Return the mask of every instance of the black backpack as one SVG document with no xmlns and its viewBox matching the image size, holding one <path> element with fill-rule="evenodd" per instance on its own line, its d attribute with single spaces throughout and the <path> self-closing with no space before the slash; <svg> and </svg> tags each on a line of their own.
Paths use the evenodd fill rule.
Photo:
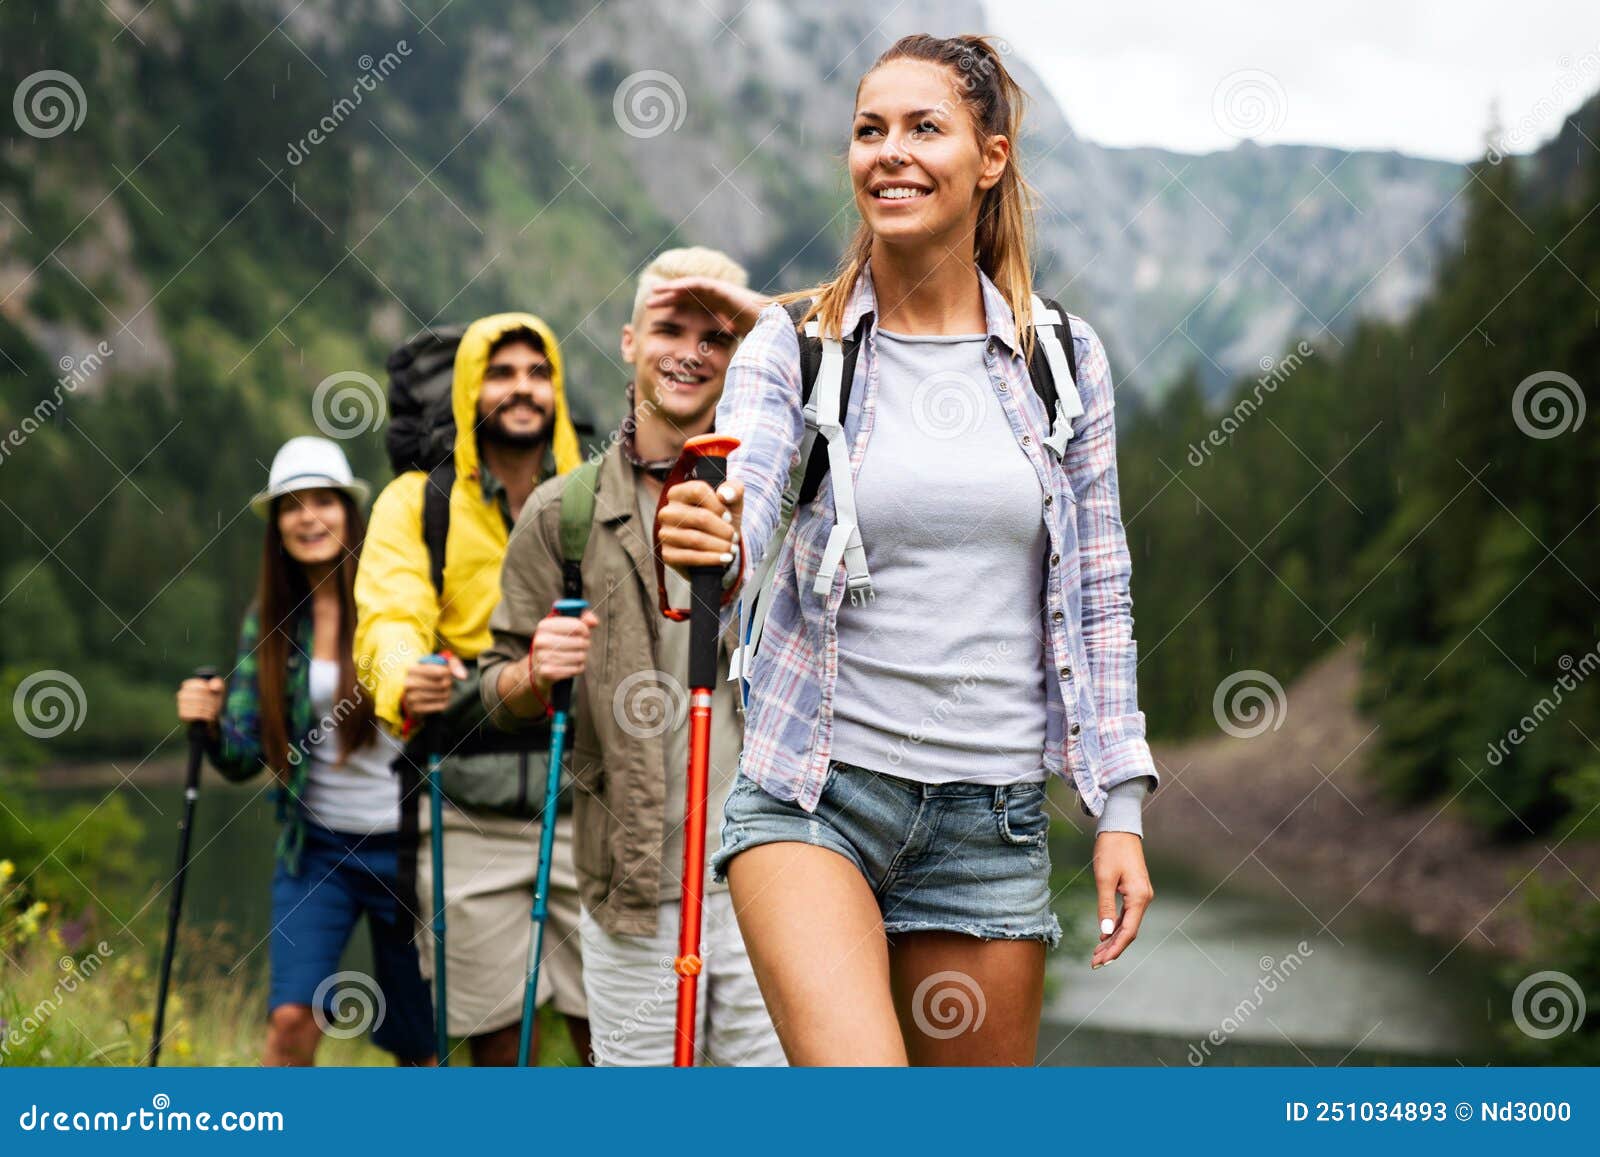
<svg viewBox="0 0 1600 1157">
<path fill-rule="evenodd" d="M 467 325 L 457 324 L 423 329 L 391 353 L 386 364 L 389 378 L 388 399 L 388 423 L 384 438 L 391 467 L 396 475 L 412 470 L 428 470 L 451 459 L 455 434 L 452 394 L 454 359 Z"/>
<path fill-rule="evenodd" d="M 467 325 L 455 324 L 423 329 L 391 353 L 386 363 L 389 378 L 386 447 L 392 471 L 397 475 L 416 469 L 428 473 L 424 502 L 423 536 L 429 551 L 431 576 L 436 592 L 442 594 L 445 545 L 450 522 L 449 499 L 455 476 L 453 451 L 456 432 L 452 393 L 455 356 Z"/>
</svg>

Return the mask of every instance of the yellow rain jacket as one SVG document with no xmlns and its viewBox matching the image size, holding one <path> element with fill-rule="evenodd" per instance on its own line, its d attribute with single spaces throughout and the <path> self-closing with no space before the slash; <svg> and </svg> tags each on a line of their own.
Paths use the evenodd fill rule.
<svg viewBox="0 0 1600 1157">
<path fill-rule="evenodd" d="M 377 716 L 397 730 L 401 723 L 401 701 L 406 669 L 437 649 L 448 649 L 464 659 L 473 659 L 492 643 L 488 621 L 500 597 L 500 569 L 510 537 L 497 500 L 484 498 L 476 437 L 477 407 L 492 345 L 507 332 L 524 327 L 540 336 L 552 369 L 555 413 L 551 444 L 557 472 L 564 475 L 581 462 L 581 452 L 565 395 L 563 365 L 555 332 L 540 318 L 526 313 L 504 313 L 477 320 L 464 333 L 453 367 L 452 402 L 457 434 L 442 596 L 435 592 L 423 529 L 425 471 L 408 471 L 390 482 L 374 503 L 354 589 L 358 618 L 353 650 L 359 678 L 373 696 Z"/>
</svg>

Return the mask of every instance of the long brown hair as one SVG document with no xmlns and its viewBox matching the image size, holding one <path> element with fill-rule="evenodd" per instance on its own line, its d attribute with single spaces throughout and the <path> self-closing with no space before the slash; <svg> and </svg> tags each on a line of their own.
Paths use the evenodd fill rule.
<svg viewBox="0 0 1600 1157">
<path fill-rule="evenodd" d="M 257 658 L 260 733 L 264 759 L 275 774 L 284 779 L 307 752 L 297 750 L 291 753 L 288 735 L 288 660 L 297 644 L 297 625 L 301 616 L 312 614 L 312 590 L 304 567 L 293 559 L 284 544 L 279 522 L 281 497 L 273 501 L 267 521 L 256 603 L 260 624 Z M 340 758 L 373 742 L 377 735 L 373 701 L 357 679 L 353 654 L 356 611 L 353 589 L 357 566 L 366 531 L 366 520 L 351 497 L 340 490 L 339 497 L 345 516 L 344 552 L 327 580 L 335 584 L 339 600 L 339 693 L 335 704 L 340 740 Z"/>
<path fill-rule="evenodd" d="M 975 234 L 976 262 L 1007 300 L 1016 323 L 1016 345 L 1028 359 L 1032 356 L 1031 302 L 1034 194 L 1021 173 L 1017 157 L 1026 94 L 1001 62 L 1001 48 L 993 38 L 971 34 L 947 38 L 916 34 L 901 38 L 877 59 L 857 87 L 876 69 L 899 58 L 924 61 L 948 67 L 982 145 L 997 135 L 1006 135 L 1012 149 L 999 181 L 986 192 L 980 205 Z M 784 304 L 810 295 L 819 299 L 801 321 L 818 316 L 823 334 L 841 340 L 844 311 L 857 279 L 870 258 L 873 234 L 865 221 L 860 222 L 830 282 L 811 289 L 779 295 Z"/>
</svg>

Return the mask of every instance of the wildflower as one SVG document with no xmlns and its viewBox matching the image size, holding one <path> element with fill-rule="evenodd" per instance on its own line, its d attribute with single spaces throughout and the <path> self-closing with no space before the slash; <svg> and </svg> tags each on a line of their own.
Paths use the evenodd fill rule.
<svg viewBox="0 0 1600 1157">
<path fill-rule="evenodd" d="M 48 904 L 42 901 L 38 901 L 25 910 L 19 918 L 18 922 L 20 933 L 24 938 L 30 937 L 37 934 L 40 929 L 40 920 L 48 911 Z"/>
</svg>

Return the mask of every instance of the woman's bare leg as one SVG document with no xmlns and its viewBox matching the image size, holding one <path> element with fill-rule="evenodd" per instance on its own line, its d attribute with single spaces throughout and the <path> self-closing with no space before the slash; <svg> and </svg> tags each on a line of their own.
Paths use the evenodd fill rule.
<svg viewBox="0 0 1600 1157">
<path fill-rule="evenodd" d="M 799 842 L 778 842 L 755 846 L 736 855 L 727 866 L 730 892 L 757 981 L 790 1065 L 906 1065 L 907 1056 L 890 991 L 888 951 L 876 898 L 854 864 L 835 851 Z"/>
<path fill-rule="evenodd" d="M 911 1065 L 1031 1065 L 1035 1062 L 1045 966 L 1045 944 L 1036 940 L 984 940 L 954 932 L 932 931 L 897 934 L 888 950 L 895 1005 Z"/>
<path fill-rule="evenodd" d="M 314 1065 L 316 1051 L 322 1036 L 321 1028 L 316 1022 L 311 1005 L 285 1004 L 272 1009 L 269 1015 L 266 1046 L 262 1064 L 266 1066 L 288 1066 L 297 1067 Z"/>
</svg>

